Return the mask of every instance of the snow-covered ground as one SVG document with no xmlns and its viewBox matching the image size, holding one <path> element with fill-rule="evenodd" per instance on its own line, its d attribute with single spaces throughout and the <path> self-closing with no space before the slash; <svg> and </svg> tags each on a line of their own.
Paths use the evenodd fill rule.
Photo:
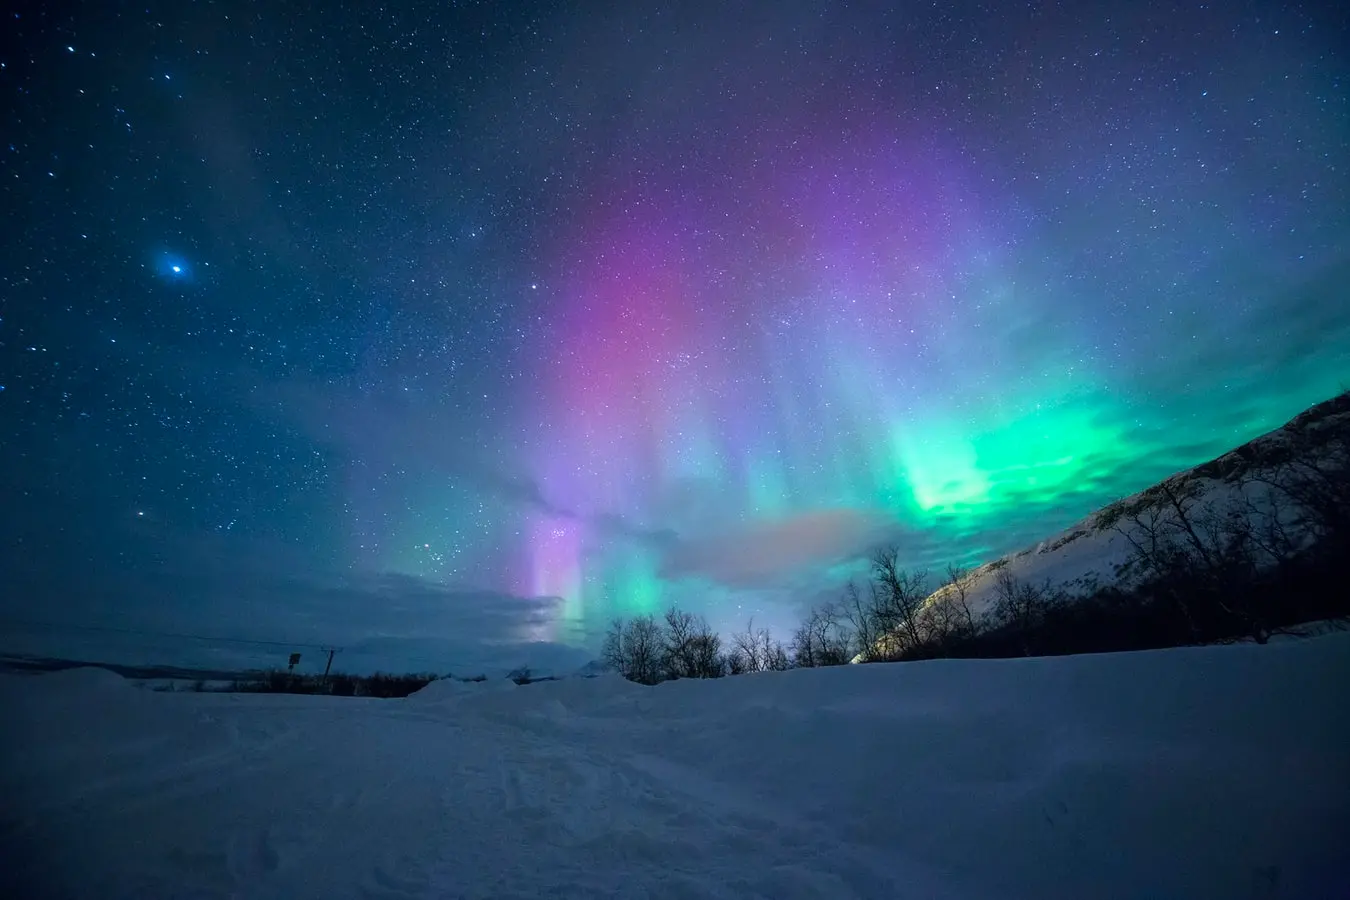
<svg viewBox="0 0 1350 900">
<path fill-rule="evenodd" d="M 643 688 L 610 676 L 536 684 L 439 682 L 406 700 L 150 692 L 97 668 L 0 679 L 0 895 L 31 897 L 231 897 L 264 898 L 428 897 L 1329 898 L 1350 896 L 1350 633 L 1290 642 L 1053 659 L 930 662 L 774 673 Z"/>
</svg>

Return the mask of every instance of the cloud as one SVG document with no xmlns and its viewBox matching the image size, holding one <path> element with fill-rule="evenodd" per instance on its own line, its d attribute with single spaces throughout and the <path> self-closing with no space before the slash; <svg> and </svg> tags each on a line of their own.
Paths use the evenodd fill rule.
<svg viewBox="0 0 1350 900">
<path fill-rule="evenodd" d="M 446 584 L 401 574 L 378 573 L 350 576 L 325 584 L 302 584 L 291 580 L 277 586 L 287 594 L 286 606 L 268 616 L 278 629 L 319 632 L 330 642 L 356 642 L 373 636 L 413 640 L 431 636 L 463 645 L 489 646 L 521 642 L 553 623 L 562 601 L 554 597 L 523 597 L 496 591 Z M 267 616 L 262 609 L 254 613 Z"/>
<path fill-rule="evenodd" d="M 875 511 L 840 508 L 811 511 L 799 515 L 754 523 L 744 527 L 676 541 L 666 551 L 661 574 L 669 578 L 697 576 L 734 588 L 752 588 L 780 583 L 803 570 L 826 567 L 858 557 L 894 529 L 894 522 Z"/>
<path fill-rule="evenodd" d="M 0 607 L 0 618 L 47 624 L 38 636 L 44 654 L 79 657 L 115 662 L 251 666 L 284 665 L 289 649 L 303 650 L 307 664 L 318 657 L 317 646 L 347 647 L 337 664 L 356 670 L 494 671 L 494 665 L 556 668 L 589 659 L 587 652 L 540 640 L 552 634 L 562 601 L 555 597 L 524 597 L 465 584 L 448 584 L 405 575 L 318 568 L 291 544 L 210 533 L 183 536 L 159 532 L 139 522 L 134 531 L 103 547 L 88 545 L 98 558 L 89 565 L 24 573 Z"/>
</svg>

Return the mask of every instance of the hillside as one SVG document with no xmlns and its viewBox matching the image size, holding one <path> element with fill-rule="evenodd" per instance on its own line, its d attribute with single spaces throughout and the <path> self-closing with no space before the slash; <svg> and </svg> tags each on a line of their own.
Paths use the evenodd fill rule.
<svg viewBox="0 0 1350 900">
<path fill-rule="evenodd" d="M 1166 504 L 1165 487 L 1193 499 L 1198 508 L 1210 504 L 1221 510 L 1232 508 L 1256 484 L 1292 465 L 1316 463 L 1328 454 L 1338 454 L 1342 461 L 1350 441 L 1350 391 L 1308 409 L 1285 424 L 1214 459 L 1174 475 L 1152 487 L 1111 504 L 1036 545 L 984 564 L 968 573 L 968 599 L 976 613 L 986 611 L 992 603 L 1000 570 L 1006 569 L 1020 581 L 1039 585 L 1045 582 L 1071 596 L 1086 596 L 1101 586 L 1118 584 L 1129 577 L 1122 569 L 1130 554 L 1130 545 L 1122 531 L 1132 517 L 1162 511 Z M 932 599 L 940 600 L 944 594 L 940 590 Z"/>
</svg>

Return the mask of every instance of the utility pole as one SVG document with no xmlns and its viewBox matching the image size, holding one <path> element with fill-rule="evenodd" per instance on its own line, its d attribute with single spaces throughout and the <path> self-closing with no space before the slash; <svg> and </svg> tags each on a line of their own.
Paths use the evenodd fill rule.
<svg viewBox="0 0 1350 900">
<path fill-rule="evenodd" d="M 321 684 L 326 685 L 329 676 L 334 655 L 337 648 L 329 647 L 328 650 L 328 659 L 322 679 Z"/>
</svg>

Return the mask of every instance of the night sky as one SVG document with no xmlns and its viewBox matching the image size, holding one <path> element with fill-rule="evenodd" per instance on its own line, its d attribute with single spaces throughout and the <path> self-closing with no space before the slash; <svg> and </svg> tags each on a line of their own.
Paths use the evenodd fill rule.
<svg viewBox="0 0 1350 900">
<path fill-rule="evenodd" d="M 1106 503 L 1256 435 L 1350 383 L 1350 24 L 1336 5 L 1079 2 L 1059 4 L 724 2 L 305 4 L 179 1 L 27 5 L 0 26 L 0 616 L 18 621 L 345 644 L 405 669 L 451 667 L 514 654 L 556 662 L 587 659 L 608 619 L 681 604 L 729 631 L 749 619 L 786 630 L 808 604 L 834 596 L 872 545 L 895 540 L 913 565 L 977 562 L 1038 540 Z"/>
</svg>

